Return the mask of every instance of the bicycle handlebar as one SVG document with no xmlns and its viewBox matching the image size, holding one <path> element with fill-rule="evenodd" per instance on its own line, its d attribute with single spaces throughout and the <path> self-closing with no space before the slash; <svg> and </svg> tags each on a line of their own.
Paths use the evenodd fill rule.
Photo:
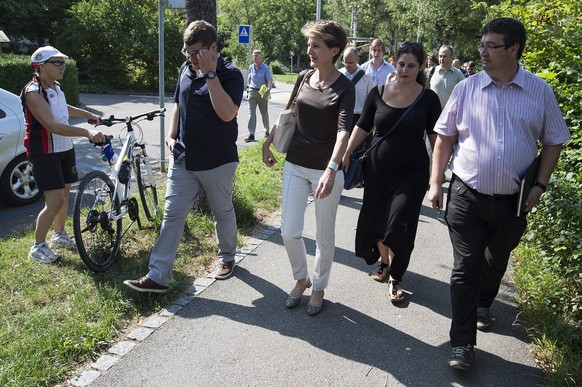
<svg viewBox="0 0 582 387">
<path fill-rule="evenodd" d="M 104 125 L 110 127 L 116 123 L 120 123 L 122 122 L 126 123 L 130 123 L 145 116 L 147 120 L 152 121 L 155 117 L 159 116 L 163 116 L 163 114 L 166 110 L 166 108 L 161 108 L 163 109 L 158 109 L 154 110 L 144 113 L 133 116 L 129 116 L 125 118 L 117 118 L 112 115 L 110 117 L 105 119 L 101 118 L 99 125 Z M 88 120 L 88 124 L 94 124 L 97 122 L 94 120 Z"/>
<path fill-rule="evenodd" d="M 90 143 L 94 145 L 94 147 L 106 145 L 109 143 L 110 143 L 114 136 L 112 135 L 106 135 L 106 140 L 104 142 L 98 143 L 97 143 L 90 141 Z"/>
</svg>

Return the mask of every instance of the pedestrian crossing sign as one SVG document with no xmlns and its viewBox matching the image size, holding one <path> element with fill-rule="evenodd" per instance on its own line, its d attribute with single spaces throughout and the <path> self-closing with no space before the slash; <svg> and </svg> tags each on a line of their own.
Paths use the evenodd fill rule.
<svg viewBox="0 0 582 387">
<path fill-rule="evenodd" d="M 250 44 L 251 26 L 249 25 L 239 25 L 238 32 L 238 42 L 241 44 Z"/>
</svg>

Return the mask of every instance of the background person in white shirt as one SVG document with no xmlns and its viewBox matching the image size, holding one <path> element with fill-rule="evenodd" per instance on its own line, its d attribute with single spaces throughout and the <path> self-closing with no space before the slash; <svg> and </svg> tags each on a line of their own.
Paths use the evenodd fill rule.
<svg viewBox="0 0 582 387">
<path fill-rule="evenodd" d="M 354 113 L 352 121 L 352 127 L 353 129 L 361 115 L 364 102 L 370 90 L 375 86 L 372 77 L 368 74 L 366 74 L 364 69 L 358 65 L 360 57 L 358 50 L 353 47 L 348 47 L 343 54 L 343 63 L 345 67 L 341 68 L 340 71 L 343 74 L 354 83 L 356 96 L 354 109 Z"/>
<path fill-rule="evenodd" d="M 384 42 L 381 39 L 377 38 L 372 41 L 370 47 L 370 51 L 372 58 L 362 65 L 362 67 L 372 78 L 375 86 L 385 84 L 388 76 L 395 71 L 395 68 L 390 64 L 384 60 L 385 48 Z"/>
</svg>

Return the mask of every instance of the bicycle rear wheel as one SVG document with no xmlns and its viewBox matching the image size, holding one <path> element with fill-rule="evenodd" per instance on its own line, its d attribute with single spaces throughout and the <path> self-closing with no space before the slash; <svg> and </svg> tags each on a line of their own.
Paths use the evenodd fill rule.
<svg viewBox="0 0 582 387">
<path fill-rule="evenodd" d="M 153 174 L 151 170 L 151 166 L 146 165 L 146 161 L 141 155 L 137 154 L 134 158 L 136 179 L 141 200 L 144 212 L 149 221 L 154 219 L 156 215 L 158 207 L 158 201 L 156 185 Z"/>
<path fill-rule="evenodd" d="M 82 260 L 90 269 L 96 272 L 105 272 L 114 262 L 118 253 L 122 232 L 122 219 L 112 221 L 109 217 L 112 210 L 115 214 L 119 213 L 120 206 L 118 198 L 114 196 L 114 186 L 109 176 L 100 171 L 91 171 L 81 180 L 75 199 L 73 217 L 73 226 L 76 244 Z"/>
</svg>

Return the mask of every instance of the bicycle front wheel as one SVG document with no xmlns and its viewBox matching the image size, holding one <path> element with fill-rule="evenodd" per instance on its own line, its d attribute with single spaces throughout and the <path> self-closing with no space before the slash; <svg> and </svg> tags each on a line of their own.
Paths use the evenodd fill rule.
<svg viewBox="0 0 582 387">
<path fill-rule="evenodd" d="M 120 206 L 118 198 L 114 196 L 114 186 L 109 176 L 100 171 L 91 171 L 83 178 L 79 186 L 75 199 L 73 217 L 73 224 L 75 240 L 81 259 L 90 269 L 96 272 L 105 272 L 114 262 L 118 253 L 122 232 L 122 219 L 116 220 L 111 220 L 110 215 L 119 213 Z"/>
<path fill-rule="evenodd" d="M 144 212 L 149 221 L 154 219 L 156 215 L 158 206 L 158 200 L 155 180 L 150 166 L 146 164 L 146 160 L 139 154 L 134 157 L 135 163 L 135 171 L 138 188 Z"/>
</svg>

